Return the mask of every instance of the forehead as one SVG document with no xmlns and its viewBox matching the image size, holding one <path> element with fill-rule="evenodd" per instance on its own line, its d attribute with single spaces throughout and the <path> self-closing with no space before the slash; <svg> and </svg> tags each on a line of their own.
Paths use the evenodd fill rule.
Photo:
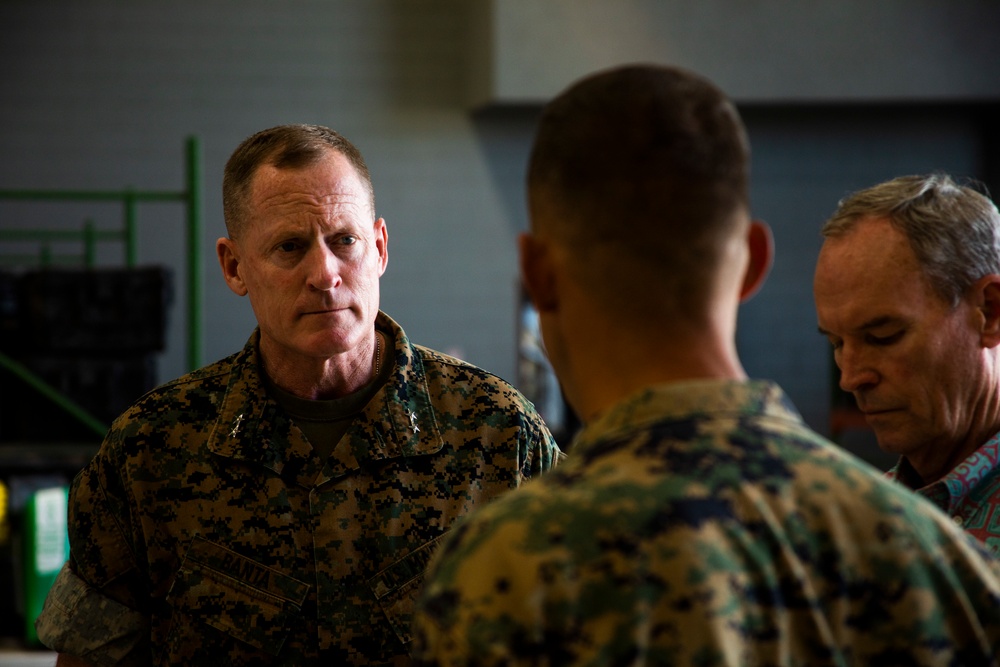
<svg viewBox="0 0 1000 667">
<path fill-rule="evenodd" d="M 300 168 L 280 169 L 271 164 L 264 164 L 254 173 L 249 190 L 250 218 L 268 217 L 272 215 L 283 216 L 298 213 L 311 213 L 321 214 L 335 210 L 364 217 L 372 217 L 369 194 L 366 186 L 349 160 L 338 152 L 328 151 L 318 162 Z"/>
<path fill-rule="evenodd" d="M 840 328 L 850 329 L 878 317 L 897 317 L 905 319 L 921 319 L 930 313 L 950 310 L 949 305 L 931 288 L 906 237 L 885 219 L 864 219 L 844 235 L 826 239 L 819 255 L 814 282 L 814 295 L 821 328 L 833 331 Z"/>
</svg>

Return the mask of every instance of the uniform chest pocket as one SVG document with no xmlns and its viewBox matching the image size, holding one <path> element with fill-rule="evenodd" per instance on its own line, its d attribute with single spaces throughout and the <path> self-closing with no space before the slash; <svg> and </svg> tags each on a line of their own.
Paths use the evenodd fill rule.
<svg viewBox="0 0 1000 667">
<path fill-rule="evenodd" d="M 410 627 L 416 602 L 422 587 L 425 572 L 436 547 L 443 536 L 439 537 L 419 547 L 369 579 L 368 585 L 389 621 L 396 635 L 403 644 L 410 642 L 412 638 Z"/>
<path fill-rule="evenodd" d="M 204 645 L 204 637 L 198 640 L 198 623 L 205 624 L 267 655 L 277 655 L 300 614 L 302 605 L 309 591 L 308 585 L 212 542 L 195 536 L 167 597 L 173 617 L 170 641 L 172 658 L 183 660 L 215 648 Z"/>
</svg>

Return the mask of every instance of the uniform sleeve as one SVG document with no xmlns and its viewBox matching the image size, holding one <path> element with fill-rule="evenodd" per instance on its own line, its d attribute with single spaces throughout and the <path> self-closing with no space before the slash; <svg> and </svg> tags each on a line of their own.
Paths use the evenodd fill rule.
<svg viewBox="0 0 1000 667">
<path fill-rule="evenodd" d="M 526 480 L 549 471 L 561 462 L 567 456 L 561 450 L 541 417 L 532 405 L 525 399 L 526 406 L 524 413 L 525 427 L 522 431 L 524 435 L 520 444 L 523 457 L 520 468 L 521 478 Z"/>
<path fill-rule="evenodd" d="M 148 663 L 148 615 L 143 611 L 145 590 L 129 538 L 130 528 L 127 493 L 113 455 L 116 438 L 114 429 L 108 436 L 94 460 L 74 479 L 70 492 L 68 514 L 71 551 L 70 560 L 60 573 L 48 596 L 37 625 L 39 640 L 49 648 L 82 658 L 96 665 Z M 135 656 L 145 654 L 145 659 L 137 660 Z"/>
<path fill-rule="evenodd" d="M 148 620 L 142 615 L 101 594 L 76 575 L 66 563 L 50 590 L 43 610 L 36 622 L 36 632 L 45 645 L 56 651 L 82 658 L 92 665 L 143 665 L 149 663 L 148 642 Z"/>
</svg>

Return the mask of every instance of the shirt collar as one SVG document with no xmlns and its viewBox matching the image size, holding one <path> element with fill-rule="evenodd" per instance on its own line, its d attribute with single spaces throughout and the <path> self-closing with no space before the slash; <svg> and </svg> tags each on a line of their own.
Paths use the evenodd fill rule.
<svg viewBox="0 0 1000 667">
<path fill-rule="evenodd" d="M 573 452 L 584 451 L 598 442 L 624 435 L 658 422 L 702 416 L 717 416 L 721 414 L 767 416 L 787 421 L 802 422 L 799 413 L 781 389 L 775 383 L 759 380 L 692 380 L 651 386 L 636 392 L 613 406 L 581 430 L 569 450 Z"/>
<path fill-rule="evenodd" d="M 931 500 L 949 514 L 953 514 L 964 504 L 978 507 L 984 500 L 977 495 L 978 489 L 983 488 L 982 482 L 998 471 L 1000 459 L 1000 433 L 997 433 L 942 478 L 916 491 Z M 893 480 L 902 481 L 912 469 L 904 457 L 886 475 Z"/>
<path fill-rule="evenodd" d="M 219 455 L 258 463 L 279 473 L 295 474 L 303 486 L 310 486 L 346 474 L 368 463 L 385 459 L 434 453 L 444 447 L 427 384 L 427 373 L 420 356 L 399 325 L 380 311 L 375 326 L 394 341 L 394 369 L 385 385 L 379 390 L 354 422 L 345 437 L 350 445 L 338 447 L 328 461 L 318 461 L 303 434 L 265 391 L 260 374 L 259 330 L 255 330 L 241 352 L 234 356 L 228 386 L 219 408 L 219 415 L 209 440 L 209 449 Z"/>
</svg>

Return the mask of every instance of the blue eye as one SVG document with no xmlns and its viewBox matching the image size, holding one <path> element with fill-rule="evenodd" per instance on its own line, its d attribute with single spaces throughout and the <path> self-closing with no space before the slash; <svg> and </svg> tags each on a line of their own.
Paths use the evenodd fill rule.
<svg viewBox="0 0 1000 667">
<path fill-rule="evenodd" d="M 347 235 L 340 237 L 339 241 L 341 245 L 354 245 L 357 241 L 357 237 L 350 235 Z"/>
</svg>

